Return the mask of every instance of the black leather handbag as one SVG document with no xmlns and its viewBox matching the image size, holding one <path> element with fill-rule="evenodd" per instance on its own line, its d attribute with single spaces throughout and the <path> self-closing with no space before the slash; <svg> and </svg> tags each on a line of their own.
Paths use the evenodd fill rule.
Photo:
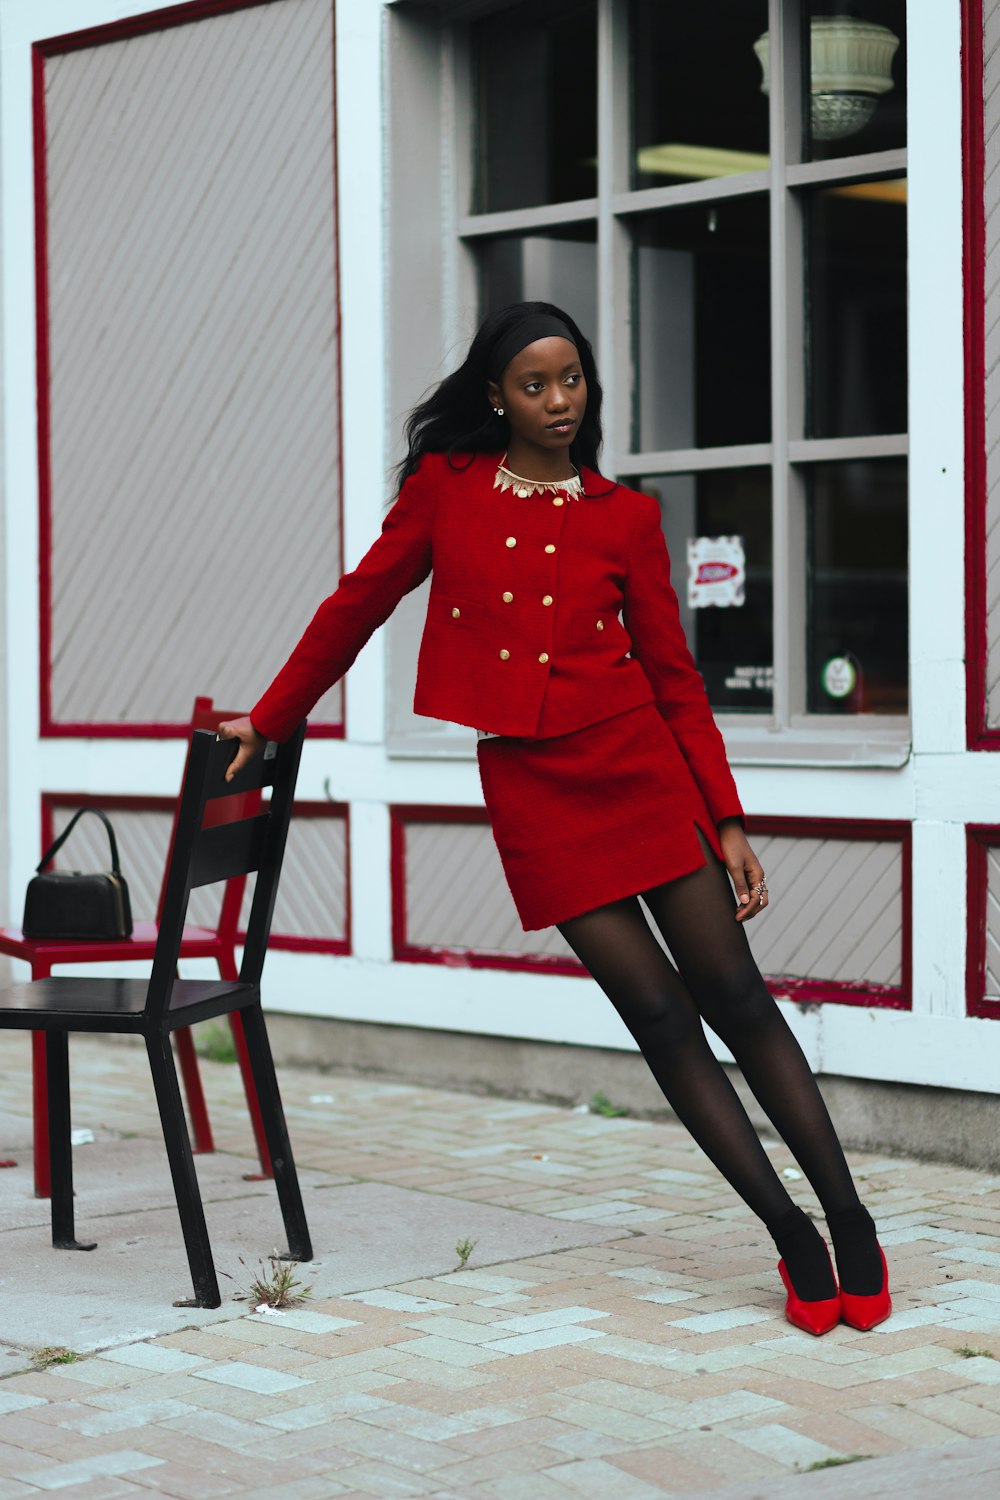
<svg viewBox="0 0 1000 1500">
<path fill-rule="evenodd" d="M 117 845 L 111 821 L 97 808 L 84 808 L 77 811 L 66 828 L 45 853 L 27 887 L 22 930 L 25 937 L 33 939 L 74 940 L 112 940 L 132 936 L 132 920 L 128 888 L 120 869 Z M 45 867 L 53 859 L 85 812 L 94 813 L 104 824 L 110 837 L 111 872 L 46 871 Z"/>
</svg>

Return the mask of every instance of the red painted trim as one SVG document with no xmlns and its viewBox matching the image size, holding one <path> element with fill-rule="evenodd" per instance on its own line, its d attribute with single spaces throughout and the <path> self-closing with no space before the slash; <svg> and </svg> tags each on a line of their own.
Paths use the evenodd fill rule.
<svg viewBox="0 0 1000 1500">
<path fill-rule="evenodd" d="M 256 8 L 271 3 L 275 0 L 188 0 L 188 2 L 158 9 L 110 23 L 46 39 L 35 45 L 45 56 L 53 56 L 118 41 L 207 19 L 240 10 Z"/>
<path fill-rule="evenodd" d="M 277 0 L 190 0 L 103 25 L 40 40 L 32 46 L 35 209 L 36 329 L 37 350 L 36 371 L 39 484 L 39 687 L 40 738 L 145 739 L 188 738 L 191 721 L 92 722 L 54 720 L 52 708 L 52 510 L 49 306 L 45 84 L 45 61 L 50 57 L 124 41 L 136 37 L 275 3 Z M 333 219 L 331 230 L 335 303 L 335 333 L 337 356 L 337 402 L 333 417 L 337 432 L 337 479 L 339 518 L 339 572 L 344 572 L 344 545 L 342 387 L 342 304 L 340 278 L 338 150 L 336 67 L 336 17 L 334 13 L 331 65 L 333 81 L 332 96 Z M 339 723 L 309 724 L 308 739 L 344 739 L 346 734 L 346 702 Z"/>
<path fill-rule="evenodd" d="M 984 1018 L 1000 1018 L 1000 999 L 988 998 L 985 993 L 986 987 L 987 944 L 986 936 L 988 891 L 988 865 L 987 852 L 990 847 L 1000 847 L 1000 825 L 968 825 L 966 831 L 967 859 L 967 944 L 966 967 L 966 1009 L 969 1016 Z"/>
<path fill-rule="evenodd" d="M 275 950 L 349 956 L 352 952 L 350 826 L 350 809 L 347 803 L 320 801 L 296 801 L 293 805 L 293 818 L 303 819 L 328 817 L 342 819 L 345 825 L 345 935 L 341 937 L 318 937 L 272 932 L 268 945 Z M 55 836 L 53 811 L 58 808 L 98 807 L 109 812 L 152 812 L 172 817 L 176 808 L 175 798 L 148 795 L 76 793 L 62 791 L 41 793 L 41 850 L 47 848 Z M 247 935 L 242 930 L 237 933 L 237 942 L 242 943 Z"/>
<path fill-rule="evenodd" d="M 49 717 L 42 720 L 41 733 L 42 738 L 141 740 L 151 739 L 188 738 L 190 734 L 190 720 L 181 723 L 159 722 L 109 723 L 97 722 L 53 722 Z M 310 722 L 306 739 L 345 739 L 345 724 L 318 725 Z M 46 696 L 49 692 L 48 675 L 43 662 Z"/>
<path fill-rule="evenodd" d="M 50 377 L 46 132 L 44 57 L 36 46 L 32 54 L 35 218 L 36 334 L 36 393 L 39 490 L 39 552 L 38 567 L 40 620 L 39 625 L 39 687 L 40 733 L 45 736 L 51 717 L 51 492 Z"/>
<path fill-rule="evenodd" d="M 1000 750 L 1000 730 L 987 727 L 986 677 L 988 669 L 986 579 L 987 464 L 985 426 L 985 154 L 983 16 L 982 0 L 962 0 L 963 186 L 963 300 L 965 392 L 965 589 L 967 746 L 974 750 Z"/>
<path fill-rule="evenodd" d="M 901 898 L 901 984 L 895 985 L 831 981 L 784 976 L 766 976 L 770 988 L 802 1005 L 835 1003 L 884 1009 L 910 1009 L 912 1002 L 912 824 L 898 821 L 770 817 L 748 818 L 748 832 L 789 837 L 812 837 L 899 842 L 902 863 Z M 430 822 L 489 826 L 485 808 L 398 804 L 390 807 L 393 958 L 402 962 L 425 963 L 474 969 L 488 968 L 512 971 L 586 975 L 584 967 L 575 959 L 512 955 L 488 951 L 425 946 L 410 942 L 407 933 L 406 885 L 406 824 Z"/>
</svg>

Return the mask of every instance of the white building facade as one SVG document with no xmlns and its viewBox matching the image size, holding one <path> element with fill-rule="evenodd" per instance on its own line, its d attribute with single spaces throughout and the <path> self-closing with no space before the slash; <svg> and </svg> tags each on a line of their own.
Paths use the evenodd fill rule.
<svg viewBox="0 0 1000 1500">
<path fill-rule="evenodd" d="M 990 1161 L 1000 1050 L 1000 482 L 994 467 L 1000 404 L 1000 179 L 993 136 L 1000 118 L 1000 4 L 993 0 L 716 0 L 694 7 L 672 0 L 200 0 L 159 10 L 135 0 L 0 0 L 3 382 L 3 727 L 0 887 L 14 920 L 43 837 L 88 799 L 114 812 L 137 917 L 153 914 L 194 696 L 245 711 L 281 663 L 319 601 L 367 549 L 385 513 L 404 412 L 452 366 L 487 308 L 529 296 L 563 304 L 592 335 L 606 394 L 605 472 L 659 496 L 689 636 L 716 710 L 772 893 L 772 910 L 750 929 L 755 952 L 815 1068 L 852 1113 L 858 1138 L 897 1139 L 875 1116 L 906 1097 L 919 1145 Z M 632 1058 L 632 1040 L 556 934 L 521 932 L 484 817 L 472 734 L 411 713 L 423 594 L 409 598 L 313 715 L 264 994 L 271 1014 L 327 1023 L 294 1031 L 298 1053 L 434 1074 L 433 1059 L 492 1038 L 475 1081 L 516 1088 L 526 1048 L 556 1097 L 565 1060 Z M 732 536 L 747 577 L 741 605 L 689 607 L 688 542 Z"/>
</svg>

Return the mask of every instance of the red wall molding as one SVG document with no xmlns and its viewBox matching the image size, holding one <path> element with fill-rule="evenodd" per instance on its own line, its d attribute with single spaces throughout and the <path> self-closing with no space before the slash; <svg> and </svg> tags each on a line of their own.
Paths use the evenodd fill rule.
<svg viewBox="0 0 1000 1500">
<path fill-rule="evenodd" d="M 32 47 L 35 220 L 37 432 L 39 487 L 39 553 L 40 735 L 44 738 L 186 738 L 190 732 L 190 720 L 174 722 L 129 722 L 56 721 L 53 716 L 51 675 L 52 661 L 52 513 L 49 304 L 45 78 L 45 62 L 50 57 L 124 41 L 128 39 L 275 3 L 281 0 L 190 0 L 186 3 L 156 9 L 112 23 L 37 41 Z M 342 390 L 340 268 L 338 231 L 337 137 L 334 27 L 334 52 L 330 60 L 334 76 L 333 147 L 333 188 L 334 218 L 332 234 L 333 270 L 335 285 L 338 392 Z M 338 481 L 342 570 L 343 566 L 343 457 L 342 404 L 339 399 L 334 417 L 338 430 Z M 308 725 L 309 738 L 344 738 L 345 722 Z"/>
<path fill-rule="evenodd" d="M 986 991 L 987 954 L 988 850 L 992 847 L 1000 847 L 1000 825 L 967 825 L 967 936 L 966 979 L 966 1007 L 968 1015 L 987 1018 L 1000 1018 L 1000 999 L 987 998 Z"/>
<path fill-rule="evenodd" d="M 272 931 L 268 946 L 277 951 L 311 952 L 345 956 L 351 954 L 352 910 L 352 893 L 350 847 L 350 810 L 347 804 L 324 801 L 296 801 L 293 805 L 293 820 L 312 818 L 341 818 L 345 824 L 345 929 L 343 937 L 296 935 Z M 55 837 L 55 809 L 76 809 L 82 807 L 97 807 L 111 814 L 117 811 L 132 813 L 156 813 L 172 819 L 176 806 L 175 799 L 167 797 L 59 792 L 43 792 L 41 798 L 41 850 L 47 849 Z M 243 940 L 245 932 L 240 930 L 238 937 Z M 162 871 L 157 871 L 157 879 L 162 878 Z"/>
<path fill-rule="evenodd" d="M 987 727 L 986 679 L 987 664 L 986 540 L 987 478 L 985 423 L 985 176 L 983 18 L 982 0 L 962 0 L 963 188 L 963 292 L 965 392 L 966 661 L 967 701 L 967 746 L 974 750 L 1000 750 L 1000 730 Z"/>
<path fill-rule="evenodd" d="M 912 827 L 906 822 L 761 817 L 748 819 L 748 832 L 752 835 L 886 841 L 899 844 L 902 881 L 901 984 L 892 986 L 767 976 L 771 988 L 801 1004 L 836 1003 L 880 1008 L 909 1009 L 912 1002 L 911 938 L 912 928 Z M 488 816 L 483 808 L 421 805 L 397 805 L 390 808 L 393 955 L 397 961 L 474 968 L 494 968 L 514 971 L 585 975 L 584 967 L 574 958 L 502 954 L 471 949 L 424 946 L 409 941 L 406 896 L 406 828 L 413 823 L 471 824 L 488 827 Z"/>
</svg>

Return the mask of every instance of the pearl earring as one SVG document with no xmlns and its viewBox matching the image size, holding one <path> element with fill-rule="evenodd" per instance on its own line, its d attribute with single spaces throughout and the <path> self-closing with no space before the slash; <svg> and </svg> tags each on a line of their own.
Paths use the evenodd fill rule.
<svg viewBox="0 0 1000 1500">
<path fill-rule="evenodd" d="M 495 412 L 497 416 L 502 418 L 505 414 L 504 407 L 496 407 Z"/>
</svg>

